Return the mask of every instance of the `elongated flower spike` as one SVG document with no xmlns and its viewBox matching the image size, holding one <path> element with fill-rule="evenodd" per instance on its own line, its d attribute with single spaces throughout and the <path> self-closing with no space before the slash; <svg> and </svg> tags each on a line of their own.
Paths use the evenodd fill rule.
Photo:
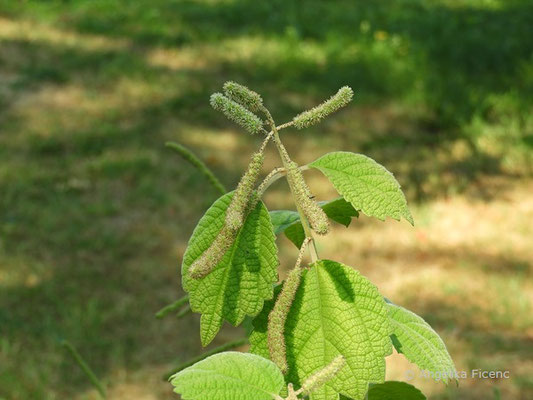
<svg viewBox="0 0 533 400">
<path fill-rule="evenodd" d="M 222 259 L 225 254 L 230 248 L 234 241 L 238 232 L 231 230 L 226 226 L 224 226 L 219 233 L 209 248 L 202 253 L 200 257 L 195 260 L 188 271 L 189 275 L 194 279 L 200 279 L 208 275 L 218 264 Z"/>
<path fill-rule="evenodd" d="M 264 154 L 261 150 L 253 154 L 247 170 L 241 179 L 235 191 L 231 202 L 227 210 L 225 222 L 229 229 L 234 230 L 239 230 L 242 226 L 244 222 L 248 206 L 252 198 L 252 194 L 264 160 Z"/>
<path fill-rule="evenodd" d="M 223 87 L 225 95 L 232 100 L 240 104 L 245 107 L 249 110 L 253 112 L 257 112 L 262 108 L 263 104 L 263 100 L 259 94 L 251 90 L 245 86 L 231 81 L 225 83 Z"/>
<path fill-rule="evenodd" d="M 226 117 L 239 125 L 252 134 L 258 133 L 263 128 L 263 121 L 250 111 L 240 104 L 228 98 L 220 93 L 214 93 L 210 99 L 210 104 L 214 109 L 223 113 Z"/>
<path fill-rule="evenodd" d="M 305 394 L 309 394 L 318 389 L 331 379 L 336 376 L 339 371 L 343 368 L 346 363 L 345 358 L 341 355 L 339 355 L 329 364 L 326 367 L 312 375 L 312 376 L 305 380 L 301 388 L 298 392 Z"/>
<path fill-rule="evenodd" d="M 294 268 L 289 273 L 281 291 L 272 310 L 269 315 L 267 338 L 271 360 L 277 365 L 285 375 L 288 370 L 288 366 L 286 356 L 286 349 L 284 333 L 285 323 L 293 301 L 301 280 L 301 275 L 302 271 L 301 264 L 306 247 L 312 239 L 308 237 L 304 241 L 301 248 Z"/>
<path fill-rule="evenodd" d="M 191 266 L 189 270 L 189 275 L 194 279 L 200 279 L 208 275 L 216 267 L 235 240 L 246 219 L 247 214 L 254 208 L 257 203 L 258 199 L 254 192 L 254 188 L 264 160 L 264 151 L 272 135 L 268 135 L 264 140 L 259 150 L 251 156 L 251 160 L 245 173 L 234 192 L 232 199 L 226 211 L 225 224 L 211 245 Z"/>
<path fill-rule="evenodd" d="M 297 164 L 291 161 L 289 164 L 289 168 L 287 171 L 287 178 L 294 190 L 295 199 L 297 203 L 302 209 L 310 224 L 312 229 L 317 233 L 321 235 L 327 234 L 329 230 L 329 221 L 327 216 L 320 206 L 313 200 L 313 196 L 303 177 L 302 171 L 299 169 Z"/>
<path fill-rule="evenodd" d="M 352 99 L 354 94 L 352 89 L 348 86 L 344 86 L 334 95 L 331 98 L 319 105 L 294 117 L 293 121 L 294 125 L 297 129 L 302 129 L 316 124 L 329 115 L 348 104 Z"/>
</svg>

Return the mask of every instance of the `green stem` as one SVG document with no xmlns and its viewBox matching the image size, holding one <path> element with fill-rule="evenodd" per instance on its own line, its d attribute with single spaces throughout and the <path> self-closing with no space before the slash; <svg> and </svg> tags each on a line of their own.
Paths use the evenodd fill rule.
<svg viewBox="0 0 533 400">
<path fill-rule="evenodd" d="M 180 144 L 173 142 L 167 142 L 165 146 L 172 149 L 176 151 L 187 161 L 199 170 L 208 180 L 222 195 L 226 193 L 226 190 L 224 186 L 220 181 L 202 160 L 201 160 L 190 150 L 184 146 Z"/>
<path fill-rule="evenodd" d="M 97 377 L 90 367 L 79 353 L 70 342 L 62 339 L 61 344 L 71 355 L 75 361 L 86 375 L 95 387 L 102 398 L 105 399 L 107 398 L 105 389 L 103 385 Z"/>
<path fill-rule="evenodd" d="M 283 124 L 276 126 L 276 129 L 278 132 L 286 128 L 290 127 L 294 125 L 294 121 L 290 121 Z M 263 128 L 262 130 L 265 135 L 271 135 L 275 132 L 273 130 L 269 131 Z M 261 110 L 266 116 L 266 112 L 268 112 L 269 111 L 265 108 L 262 110 Z M 270 125 L 270 120 L 269 123 Z"/>
<path fill-rule="evenodd" d="M 281 178 L 286 175 L 286 170 L 283 168 L 276 168 L 270 172 L 264 179 L 258 187 L 257 191 L 257 195 L 260 199 L 271 184 L 272 184 Z"/>
<path fill-rule="evenodd" d="M 311 238 L 309 245 L 309 249 L 312 263 L 315 263 L 319 258 L 315 242 L 314 236 L 308 221 L 300 206 L 296 203 L 297 212 L 299 213 L 303 229 L 304 229 L 305 236 Z M 291 190 L 294 194 L 294 190 L 292 187 Z"/>
<path fill-rule="evenodd" d="M 225 344 L 211 350 L 202 354 L 179 365 L 165 375 L 164 379 L 167 380 L 173 375 L 190 366 L 212 355 L 216 354 L 236 348 L 242 346 L 248 342 L 248 338 L 241 338 Z"/>
<path fill-rule="evenodd" d="M 155 314 L 156 318 L 160 319 L 173 312 L 179 310 L 189 299 L 189 297 L 190 296 L 186 295 L 172 303 L 167 305 L 160 310 Z"/>
<path fill-rule="evenodd" d="M 176 318 L 179 319 L 180 319 L 189 314 L 193 311 L 192 310 L 189 305 L 176 314 Z"/>
</svg>

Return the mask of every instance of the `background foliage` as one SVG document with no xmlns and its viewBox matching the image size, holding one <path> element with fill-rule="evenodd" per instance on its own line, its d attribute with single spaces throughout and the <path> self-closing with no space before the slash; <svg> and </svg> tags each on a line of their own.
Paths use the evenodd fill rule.
<svg viewBox="0 0 533 400">
<path fill-rule="evenodd" d="M 284 131 L 285 142 L 300 164 L 309 162 L 326 152 L 340 149 L 368 154 L 394 172 L 411 201 L 416 227 L 394 221 L 381 223 L 362 217 L 324 240 L 320 255 L 355 265 L 379 287 L 382 293 L 422 315 L 442 334 L 459 369 L 510 369 L 512 379 L 495 382 L 467 379 L 457 388 L 440 386 L 424 379 L 413 382 L 436 399 L 529 398 L 533 390 L 531 291 L 533 186 L 533 47 L 532 0 L 343 1 L 159 0 L 125 1 L 81 0 L 3 1 L 0 9 L 0 399 L 93 399 L 97 395 L 58 344 L 63 337 L 74 343 L 108 385 L 111 398 L 169 399 L 171 387 L 159 377 L 175 364 L 201 352 L 195 315 L 182 320 L 153 320 L 154 311 L 180 295 L 178 270 L 187 240 L 198 219 L 218 194 L 197 173 L 162 145 L 172 139 L 191 147 L 215 169 L 228 188 L 237 182 L 256 139 L 239 131 L 209 107 L 208 96 L 227 80 L 240 81 L 261 93 L 279 121 L 328 98 L 340 86 L 349 85 L 356 90 L 356 102 L 347 110 L 307 132 Z M 322 201 L 335 196 L 318 172 L 309 174 L 316 196 Z M 279 184 L 266 200 L 275 208 L 286 206 L 286 187 Z M 408 365 L 392 356 L 388 378 L 402 380 Z M 281 260 L 293 263 L 294 251 L 291 243 L 282 240 Z M 225 329 L 214 345 L 241 335 L 237 329 Z M 266 167 L 274 167 L 277 159 L 272 153 Z"/>
</svg>

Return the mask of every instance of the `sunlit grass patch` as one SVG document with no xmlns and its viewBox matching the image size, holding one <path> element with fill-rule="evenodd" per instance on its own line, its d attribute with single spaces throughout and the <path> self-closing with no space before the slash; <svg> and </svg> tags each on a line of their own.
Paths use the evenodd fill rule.
<svg viewBox="0 0 533 400">
<path fill-rule="evenodd" d="M 413 205 L 416 228 L 391 220 L 381 225 L 361 216 L 349 229 L 335 226 L 336 243 L 322 238 L 321 255 L 354 265 L 378 284 L 384 294 L 435 322 L 461 367 L 512 368 L 512 382 L 499 382 L 505 400 L 527 396 L 533 374 L 525 352 L 531 345 L 532 201 L 531 44 L 530 3 L 476 0 L 421 2 L 308 2 L 303 10 L 299 2 L 205 1 L 73 1 L 66 2 L 4 1 L 0 25 L 0 397 L 27 399 L 95 398 L 85 378 L 56 344 L 62 335 L 76 344 L 108 385 L 113 398 L 168 398 L 168 385 L 159 379 L 173 364 L 200 353 L 196 319 L 154 321 L 152 313 L 178 296 L 180 259 L 195 223 L 217 194 L 194 169 L 163 145 L 171 139 L 189 146 L 218 171 L 228 189 L 237 182 L 256 138 L 243 133 L 208 108 L 208 93 L 226 79 L 237 79 L 264 93 L 279 122 L 326 99 L 336 87 L 349 83 L 356 91 L 354 106 L 306 133 L 287 130 L 281 133 L 296 161 L 304 164 L 337 147 L 370 155 L 394 171 Z M 454 390 L 428 385 L 435 398 L 492 399 L 491 385 L 471 381 Z M 322 201 L 338 195 L 319 174 L 307 172 L 313 193 Z M 286 207 L 286 184 L 278 182 L 266 199 L 270 207 Z M 282 238 L 283 265 L 294 264 L 294 247 Z M 269 152 L 264 169 L 280 165 L 276 155 Z M 222 339 L 230 339 L 241 333 L 228 329 Z"/>
</svg>

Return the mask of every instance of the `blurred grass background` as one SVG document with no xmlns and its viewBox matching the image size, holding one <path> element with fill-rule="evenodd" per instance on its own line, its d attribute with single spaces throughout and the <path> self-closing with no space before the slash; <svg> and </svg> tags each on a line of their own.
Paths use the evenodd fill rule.
<svg viewBox="0 0 533 400">
<path fill-rule="evenodd" d="M 191 147 L 214 169 L 228 187 L 234 186 L 259 139 L 245 134 L 209 108 L 207 97 L 227 80 L 236 80 L 261 93 L 279 123 L 332 95 L 341 85 L 350 85 L 356 92 L 355 104 L 308 132 L 283 131 L 284 142 L 299 163 L 309 162 L 325 152 L 339 149 L 365 153 L 392 170 L 408 195 L 417 227 L 391 220 L 383 223 L 361 217 L 348 229 L 339 226 L 320 245 L 321 256 L 354 265 L 377 284 L 384 295 L 424 316 L 443 336 L 459 369 L 511 370 L 511 380 L 466 380 L 448 388 L 425 380 L 414 381 L 434 399 L 533 399 L 532 241 L 533 237 L 533 1 L 509 0 L 280 1 L 224 0 L 68 0 L 28 1 L 3 0 L 0 9 L 0 399 L 96 399 L 96 392 L 58 343 L 67 338 L 78 348 L 109 388 L 110 399 L 163 399 L 175 397 L 160 376 L 177 363 L 200 353 L 196 316 L 158 321 L 153 316 L 157 309 L 181 295 L 179 267 L 189 234 L 217 194 L 196 171 L 162 145 L 171 139 Z M 320 201 L 336 195 L 320 174 L 309 173 L 310 182 Z M 266 200 L 270 207 L 289 207 L 284 183 L 274 185 Z M 404 379 L 404 369 L 416 369 L 397 356 L 389 358 L 389 379 Z M 290 266 L 296 254 L 290 243 L 280 238 L 282 263 Z M 225 327 L 214 345 L 242 335 L 239 329 Z M 277 156 L 271 151 L 266 166 L 278 166 Z"/>
</svg>

